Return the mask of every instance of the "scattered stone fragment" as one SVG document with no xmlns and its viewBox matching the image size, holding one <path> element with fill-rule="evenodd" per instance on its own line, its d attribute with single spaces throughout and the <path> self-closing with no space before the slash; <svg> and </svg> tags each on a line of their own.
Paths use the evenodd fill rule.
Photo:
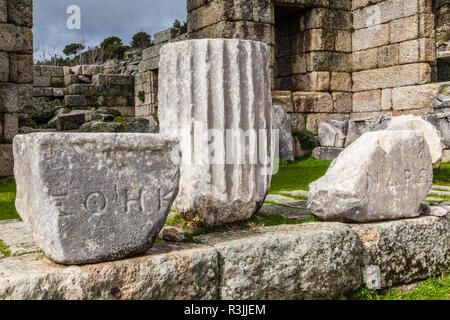
<svg viewBox="0 0 450 320">
<path fill-rule="evenodd" d="M 14 139 L 15 175 L 17 186 L 16 208 L 21 217 L 30 227 L 37 243 L 49 258 L 58 263 L 65 264 L 81 264 L 120 259 L 135 254 L 144 252 L 152 246 L 164 225 L 172 203 L 177 193 L 179 174 L 180 154 L 177 141 L 160 135 L 142 134 L 90 134 L 68 133 L 35 133 L 27 135 L 19 135 Z"/>
<path fill-rule="evenodd" d="M 171 242 L 184 242 L 185 240 L 185 232 L 182 230 L 178 228 L 169 226 L 165 226 L 162 230 L 161 232 L 161 236 L 164 241 Z"/>
<path fill-rule="evenodd" d="M 441 135 L 437 129 L 429 122 L 419 117 L 411 115 L 395 117 L 391 120 L 386 130 L 418 130 L 423 132 L 426 141 L 429 147 L 431 155 L 434 169 L 435 168 L 439 167 L 442 162 L 442 156 L 444 148 L 444 143 Z"/>
<path fill-rule="evenodd" d="M 290 161 L 294 160 L 294 150 L 292 133 L 290 116 L 284 111 L 282 107 L 278 106 L 273 106 L 273 123 L 272 127 L 279 130 L 279 154 L 280 158 L 286 160 Z"/>
<path fill-rule="evenodd" d="M 318 133 L 320 146 L 325 147 L 332 147 L 341 148 L 345 147 L 346 133 L 346 123 L 342 121 L 330 121 L 330 123 L 325 122 L 319 123 L 319 129 Z"/>
<path fill-rule="evenodd" d="M 60 131 L 70 131 L 79 129 L 85 122 L 86 116 L 86 114 L 82 112 L 75 112 L 73 113 L 65 114 L 61 114 L 57 117 L 56 126 L 57 130 Z"/>
<path fill-rule="evenodd" d="M 332 161 L 338 157 L 340 153 L 341 153 L 345 150 L 344 148 L 324 147 L 318 147 L 314 149 L 312 154 L 315 159 L 319 160 L 328 161 Z"/>
<path fill-rule="evenodd" d="M 311 184 L 308 203 L 308 209 L 321 220 L 330 221 L 366 222 L 418 217 L 420 204 L 427 196 L 432 184 L 433 176 L 430 153 L 423 133 L 419 131 L 377 131 L 364 134 L 342 153 L 333 163 L 325 175 Z"/>
</svg>

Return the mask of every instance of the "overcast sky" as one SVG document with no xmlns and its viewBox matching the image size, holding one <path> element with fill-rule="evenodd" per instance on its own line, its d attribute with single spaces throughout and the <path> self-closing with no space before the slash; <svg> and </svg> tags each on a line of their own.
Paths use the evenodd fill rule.
<svg viewBox="0 0 450 320">
<path fill-rule="evenodd" d="M 43 53 L 50 54 L 56 50 L 60 55 L 66 44 L 83 42 L 86 46 L 99 44 L 104 39 L 109 36 L 117 36 L 121 38 L 124 44 L 128 45 L 133 35 L 140 31 L 144 31 L 152 35 L 157 32 L 170 27 L 175 19 L 186 21 L 186 0 L 34 0 L 34 25 L 33 29 L 35 50 L 35 58 L 40 58 Z M 70 15 L 65 12 L 70 5 L 77 5 L 81 10 L 81 30 L 71 30 L 67 28 L 66 23 Z"/>
</svg>

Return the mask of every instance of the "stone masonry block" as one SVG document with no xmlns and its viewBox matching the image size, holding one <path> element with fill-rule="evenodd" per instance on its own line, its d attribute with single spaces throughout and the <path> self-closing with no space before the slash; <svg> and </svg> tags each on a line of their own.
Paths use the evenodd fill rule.
<svg viewBox="0 0 450 320">
<path fill-rule="evenodd" d="M 294 107 L 296 112 L 320 112 L 324 113 L 333 112 L 333 100 L 331 94 L 327 92 L 295 92 L 293 95 Z"/>
<path fill-rule="evenodd" d="M 381 46 L 389 44 L 389 26 L 390 25 L 386 24 L 381 25 L 355 31 L 352 35 L 353 51 L 358 51 L 362 50 Z"/>
<path fill-rule="evenodd" d="M 14 113 L 5 113 L 3 117 L 3 138 L 6 142 L 11 143 L 16 135 L 18 134 L 19 127 L 18 114 Z"/>
<path fill-rule="evenodd" d="M 353 91 L 363 91 L 377 89 L 397 87 L 420 84 L 423 84 L 431 81 L 431 68 L 429 64 L 423 63 L 419 63 L 415 64 L 411 64 L 395 66 L 358 72 L 353 72 Z"/>
<path fill-rule="evenodd" d="M 375 68 L 378 64 L 378 48 L 373 48 L 371 49 L 370 49 L 354 52 L 352 56 L 353 62 L 353 70 L 364 70 L 371 69 Z"/>
<path fill-rule="evenodd" d="M 48 66 L 45 65 L 41 66 L 41 75 L 44 76 L 59 77 L 63 77 L 64 75 L 63 67 L 55 66 Z"/>
<path fill-rule="evenodd" d="M 13 153 L 12 146 L 11 144 L 0 144 L 0 177 L 9 177 L 14 175 L 13 169 L 14 165 Z"/>
<path fill-rule="evenodd" d="M 6 23 L 7 21 L 7 4 L 6 0 L 0 0 L 0 23 Z"/>
<path fill-rule="evenodd" d="M 36 76 L 34 77 L 33 78 L 33 85 L 36 87 L 51 87 L 51 77 L 49 76 Z"/>
<path fill-rule="evenodd" d="M 33 83 L 33 56 L 29 54 L 10 54 L 10 82 L 17 83 L 25 83 L 23 84 Z M 41 76 L 36 76 L 39 77 Z"/>
<path fill-rule="evenodd" d="M 334 92 L 332 93 L 334 108 L 334 112 L 341 113 L 348 113 L 352 112 L 352 104 L 353 96 L 351 92 Z"/>
<path fill-rule="evenodd" d="M 351 73 L 333 72 L 331 74 L 330 87 L 331 92 L 342 91 L 351 92 L 352 90 L 352 86 Z"/>
<path fill-rule="evenodd" d="M 381 90 L 373 90 L 371 91 L 357 92 L 353 94 L 353 112 L 374 112 L 381 111 Z"/>
<path fill-rule="evenodd" d="M 399 48 L 398 44 L 390 44 L 392 45 L 383 46 L 378 48 L 378 66 L 381 67 L 386 67 L 396 65 L 399 63 Z"/>
<path fill-rule="evenodd" d="M 19 26 L 24 26 L 29 28 L 33 27 L 33 0 L 7 0 L 8 7 L 8 22 L 12 23 Z"/>
<path fill-rule="evenodd" d="M 396 20 L 389 23 L 390 37 L 390 42 L 395 43 L 419 38 L 419 17 L 416 15 L 413 16 Z"/>
<path fill-rule="evenodd" d="M 292 92 L 290 91 L 272 91 L 272 105 L 276 106 L 277 105 L 282 107 L 285 112 L 293 112 L 294 110 L 292 96 Z"/>
<path fill-rule="evenodd" d="M 4 52 L 0 52 L 0 82 L 8 82 L 9 80 L 9 57 L 8 53 Z"/>
</svg>

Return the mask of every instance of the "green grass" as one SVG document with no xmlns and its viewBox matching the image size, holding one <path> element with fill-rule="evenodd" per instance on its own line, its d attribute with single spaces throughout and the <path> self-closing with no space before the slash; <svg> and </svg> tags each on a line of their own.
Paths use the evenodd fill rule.
<svg viewBox="0 0 450 320">
<path fill-rule="evenodd" d="M 437 202 L 445 202 L 450 201 L 450 196 L 446 195 L 441 195 L 432 193 L 432 190 L 431 192 L 428 196 L 430 197 L 442 199 L 441 200 Z"/>
<path fill-rule="evenodd" d="M 8 246 L 5 245 L 1 239 L 0 242 L 0 255 L 1 253 L 4 257 L 9 257 L 11 253 L 11 252 L 8 247 Z M 0 256 L 1 258 L 1 255 Z"/>
<path fill-rule="evenodd" d="M 328 169 L 331 163 L 330 161 L 324 161 L 316 160 L 310 156 L 309 156 L 298 160 L 288 162 L 283 160 L 280 164 L 280 167 L 278 173 L 272 177 L 272 183 L 270 193 L 274 194 L 278 194 L 282 191 L 309 190 L 309 184 L 323 176 Z M 439 168 L 434 171 L 434 184 L 450 186 L 450 162 L 442 164 Z M 289 196 L 286 193 L 282 195 Z"/>
<path fill-rule="evenodd" d="M 434 183 L 439 185 L 450 186 L 450 162 L 449 162 L 442 164 L 439 169 L 434 170 Z"/>
<path fill-rule="evenodd" d="M 286 162 L 284 161 L 280 163 L 280 167 L 278 173 L 272 177 L 271 193 L 275 194 L 281 191 L 309 190 L 309 184 L 323 176 L 326 172 L 331 163 L 332 162 L 316 160 L 310 156 L 290 162 Z"/>
<path fill-rule="evenodd" d="M 0 220 L 16 219 L 20 217 L 19 216 L 16 211 L 15 206 L 16 188 L 14 179 L 10 178 L 5 180 L 0 180 Z"/>
<path fill-rule="evenodd" d="M 438 277 L 434 277 L 416 287 L 409 291 L 403 291 L 396 289 L 389 289 L 385 294 L 380 294 L 374 291 L 364 288 L 361 289 L 356 293 L 349 297 L 350 300 L 450 300 L 450 274 L 449 274 Z"/>
</svg>

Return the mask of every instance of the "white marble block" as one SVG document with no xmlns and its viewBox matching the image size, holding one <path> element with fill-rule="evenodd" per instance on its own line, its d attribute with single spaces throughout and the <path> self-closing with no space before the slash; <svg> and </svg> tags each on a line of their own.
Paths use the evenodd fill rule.
<svg viewBox="0 0 450 320">
<path fill-rule="evenodd" d="M 205 39 L 170 43 L 162 48 L 161 53 L 159 75 L 159 116 L 162 133 L 179 138 L 182 155 L 182 161 L 179 193 L 173 208 L 186 219 L 209 225 L 219 225 L 249 219 L 262 205 L 270 186 L 272 167 L 275 148 L 273 144 L 271 97 L 269 67 L 269 47 L 265 44 L 252 41 L 233 39 Z"/>
</svg>

